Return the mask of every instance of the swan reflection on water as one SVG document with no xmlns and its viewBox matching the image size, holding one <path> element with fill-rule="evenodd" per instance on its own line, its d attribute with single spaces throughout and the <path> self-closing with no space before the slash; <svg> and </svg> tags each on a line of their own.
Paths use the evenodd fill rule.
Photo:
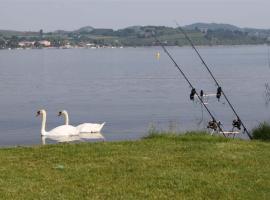
<svg viewBox="0 0 270 200">
<path fill-rule="evenodd" d="M 62 135 L 56 136 L 58 135 L 54 135 L 48 136 L 50 135 L 41 136 L 41 140 L 43 145 L 48 144 L 54 143 L 58 143 L 79 142 L 102 141 L 106 140 L 105 139 L 104 136 L 100 133 L 82 133 L 78 135 Z"/>
</svg>

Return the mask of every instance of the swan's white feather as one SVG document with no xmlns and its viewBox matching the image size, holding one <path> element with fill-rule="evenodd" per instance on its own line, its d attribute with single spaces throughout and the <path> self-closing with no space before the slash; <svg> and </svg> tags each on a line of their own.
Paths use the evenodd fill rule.
<svg viewBox="0 0 270 200">
<path fill-rule="evenodd" d="M 101 132 L 101 130 L 105 124 L 106 123 L 101 124 L 91 123 L 84 123 L 82 124 L 81 124 L 76 127 L 80 133 L 97 133 Z"/>
<path fill-rule="evenodd" d="M 78 135 L 78 129 L 77 131 L 76 127 L 69 125 L 62 125 L 60 126 L 59 126 L 46 133 L 45 135 Z"/>
<path fill-rule="evenodd" d="M 105 140 L 104 136 L 100 133 L 80 133 L 80 135 L 79 135 L 81 139 L 100 139 Z"/>
</svg>

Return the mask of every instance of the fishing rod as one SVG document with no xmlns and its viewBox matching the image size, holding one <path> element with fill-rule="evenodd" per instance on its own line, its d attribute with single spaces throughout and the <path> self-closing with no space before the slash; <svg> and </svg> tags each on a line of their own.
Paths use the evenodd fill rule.
<svg viewBox="0 0 270 200">
<path fill-rule="evenodd" d="M 268 52 L 268 65 L 270 69 L 270 43 L 267 44 Z"/>
<path fill-rule="evenodd" d="M 207 70 L 218 87 L 218 93 L 222 93 L 227 102 L 234 113 L 238 119 L 233 121 L 233 127 L 235 124 L 237 128 L 240 129 L 241 125 L 243 126 L 244 130 L 244 132 L 246 132 L 249 138 L 252 139 L 252 137 L 251 135 L 244 124 L 241 120 L 239 115 L 237 113 L 233 106 L 227 97 L 225 93 L 222 89 L 216 78 L 214 76 L 210 69 L 204 60 L 195 46 L 190 38 L 187 34 L 185 30 L 175 21 L 176 25 L 177 25 L 179 30 L 180 30 L 196 53 Z"/>
<path fill-rule="evenodd" d="M 211 117 L 213 121 L 209 122 L 209 126 L 210 128 L 215 127 L 218 128 L 221 133 L 226 137 L 224 133 L 224 132 L 221 127 L 221 123 L 217 121 L 207 106 L 206 106 L 201 97 L 197 92 L 190 81 L 189 80 L 183 71 L 180 67 L 176 62 L 172 56 L 167 49 L 158 38 L 157 38 L 155 33 L 153 33 L 153 35 L 155 39 L 160 45 L 165 53 L 167 54 L 170 59 L 174 64 L 175 66 L 182 75 L 192 89 L 191 91 L 191 95 L 197 95 L 197 96 L 201 103 L 207 111 Z M 212 127 L 211 126 L 210 122 L 211 124 L 212 122 Z"/>
</svg>

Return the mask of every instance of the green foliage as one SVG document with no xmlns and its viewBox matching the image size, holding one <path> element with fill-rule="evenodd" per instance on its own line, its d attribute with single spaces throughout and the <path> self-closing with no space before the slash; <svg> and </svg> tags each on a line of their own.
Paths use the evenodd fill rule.
<svg viewBox="0 0 270 200">
<path fill-rule="evenodd" d="M 39 42 L 35 42 L 34 45 L 35 48 L 42 48 L 42 46 Z"/>
<path fill-rule="evenodd" d="M 205 36 L 210 42 L 213 45 L 226 44 L 230 44 L 234 45 L 239 44 L 262 44 L 266 42 L 265 38 L 255 37 L 248 34 L 247 32 L 236 30 L 217 29 L 215 30 L 208 30 Z"/>
<path fill-rule="evenodd" d="M 265 122 L 263 123 L 262 123 L 257 127 L 253 129 L 252 134 L 254 139 L 264 140 L 266 141 L 270 141 L 270 127 L 269 123 Z"/>
<path fill-rule="evenodd" d="M 0 49 L 2 49 L 6 47 L 6 42 L 4 38 L 0 37 Z"/>
<path fill-rule="evenodd" d="M 18 46 L 19 41 L 18 37 L 14 36 L 13 35 L 10 39 L 10 41 L 9 39 L 6 45 L 8 48 L 17 48 Z"/>
</svg>

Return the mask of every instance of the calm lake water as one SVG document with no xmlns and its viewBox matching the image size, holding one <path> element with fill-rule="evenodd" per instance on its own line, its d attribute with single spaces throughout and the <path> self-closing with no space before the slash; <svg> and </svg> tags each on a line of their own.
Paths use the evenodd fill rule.
<svg viewBox="0 0 270 200">
<path fill-rule="evenodd" d="M 47 109 L 47 130 L 62 124 L 64 119 L 56 117 L 58 111 L 65 109 L 69 111 L 71 124 L 75 125 L 85 122 L 106 122 L 103 133 L 107 140 L 118 140 L 137 139 L 147 134 L 149 127 L 153 125 L 158 129 L 188 130 L 203 129 L 210 118 L 205 111 L 202 116 L 201 105 L 190 101 L 189 98 L 190 88 L 166 55 L 162 51 L 160 47 L 150 48 L 96 49 L 71 49 L 63 50 L 53 49 L 31 50 L 0 50 L 0 89 L 1 93 L 0 104 L 0 146 L 40 144 L 41 140 L 40 133 L 41 119 L 35 117 L 36 111 L 42 108 Z M 265 101 L 265 83 L 270 82 L 270 70 L 268 65 L 267 46 L 236 46 L 234 47 L 199 47 L 200 51 L 219 81 L 248 128 L 252 128 L 262 121 L 269 121 L 270 113 Z M 171 47 L 169 50 L 197 89 L 212 93 L 216 91 L 216 87 L 191 48 L 187 47 Z M 225 129 L 231 129 L 231 122 L 234 116 L 223 98 L 220 103 L 214 98 L 209 100 L 209 108 L 224 125 Z M 161 52 L 160 60 L 156 59 L 156 52 Z"/>
</svg>

